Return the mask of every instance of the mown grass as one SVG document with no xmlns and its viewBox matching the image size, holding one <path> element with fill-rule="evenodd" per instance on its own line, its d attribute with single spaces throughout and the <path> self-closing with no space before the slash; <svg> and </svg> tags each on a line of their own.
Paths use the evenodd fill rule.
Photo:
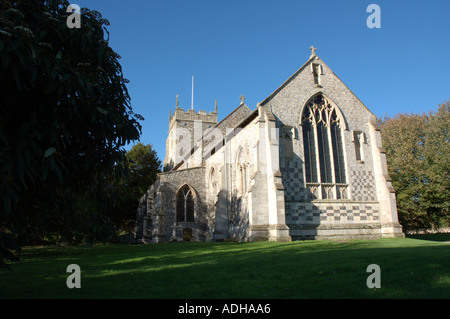
<svg viewBox="0 0 450 319">
<path fill-rule="evenodd" d="M 101 245 L 89 248 L 79 247 L 32 247 L 23 249 L 22 261 L 11 264 L 14 272 L 0 271 L 0 298 L 243 298 L 398 298 L 450 298 L 450 244 L 416 239 L 406 239 L 356 240 L 343 242 L 321 241 L 309 241 L 285 243 L 262 242 L 258 243 L 176 243 L 126 246 L 122 245 Z M 81 289 L 69 289 L 66 285 L 67 274 L 66 269 L 69 264 L 78 264 L 81 269 Z M 368 264 L 378 264 L 381 269 L 381 289 L 369 289 L 365 283 L 369 275 L 366 271 Z"/>
</svg>

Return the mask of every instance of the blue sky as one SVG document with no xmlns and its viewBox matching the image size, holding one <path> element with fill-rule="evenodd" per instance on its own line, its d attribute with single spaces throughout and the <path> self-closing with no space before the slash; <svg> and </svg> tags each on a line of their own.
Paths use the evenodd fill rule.
<svg viewBox="0 0 450 319">
<path fill-rule="evenodd" d="M 376 116 L 380 116 L 406 112 L 428 112 L 450 98 L 450 0 L 430 0 L 426 1 L 334 0 L 303 1 L 299 0 L 165 0 L 156 1 L 142 0 L 73 0 L 77 5 L 99 11 L 109 21 L 110 45 L 122 57 L 121 62 L 125 78 L 131 81 L 128 85 L 133 111 L 144 116 L 141 143 L 152 144 L 160 159 L 164 159 L 170 109 L 175 110 L 176 94 L 180 95 L 180 107 L 187 109 L 191 106 L 191 77 L 195 76 L 194 110 L 214 111 L 214 100 L 218 99 L 219 121 L 240 104 L 241 93 L 246 97 L 245 102 L 252 110 L 308 60 L 310 54 L 309 47 L 315 45 L 317 54 Z M 369 29 L 366 24 L 368 4 L 379 4 L 381 11 L 381 29 Z"/>
</svg>

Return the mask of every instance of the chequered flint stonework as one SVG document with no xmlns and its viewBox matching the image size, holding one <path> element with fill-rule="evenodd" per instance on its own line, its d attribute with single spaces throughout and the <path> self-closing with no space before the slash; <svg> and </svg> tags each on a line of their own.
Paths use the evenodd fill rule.
<svg viewBox="0 0 450 319">
<path fill-rule="evenodd" d="M 303 176 L 302 165 L 297 165 L 292 161 L 286 161 L 284 167 L 281 168 L 283 179 L 283 184 L 285 188 L 285 201 L 304 201 L 306 198 L 307 190 L 304 183 Z M 351 199 L 355 201 L 377 201 L 374 176 L 371 170 L 358 170 L 352 169 L 350 177 L 351 179 Z"/>
<path fill-rule="evenodd" d="M 295 161 L 285 161 L 285 165 L 281 169 L 283 185 L 285 188 L 285 201 L 305 201 L 306 191 L 305 185 L 303 177 L 302 165 L 298 165 Z"/>
<path fill-rule="evenodd" d="M 352 199 L 356 201 L 376 201 L 376 191 L 374 178 L 371 170 L 360 170 L 352 169 L 350 178 L 351 178 Z"/>
<path fill-rule="evenodd" d="M 323 203 L 325 204 L 308 203 L 286 202 L 286 224 L 313 224 L 336 223 L 379 223 L 379 213 L 378 204 L 373 203 L 353 203 L 331 204 Z"/>
</svg>

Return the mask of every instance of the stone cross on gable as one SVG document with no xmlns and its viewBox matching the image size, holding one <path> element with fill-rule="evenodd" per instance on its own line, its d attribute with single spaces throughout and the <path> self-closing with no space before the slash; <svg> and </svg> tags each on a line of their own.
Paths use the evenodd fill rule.
<svg viewBox="0 0 450 319">
<path fill-rule="evenodd" d="M 244 103 L 245 99 L 245 96 L 243 95 L 240 96 L 241 102 L 241 104 Z"/>
<path fill-rule="evenodd" d="M 315 51 L 318 49 L 313 46 L 312 45 L 309 49 L 311 50 L 311 56 L 315 56 L 315 54 L 316 56 Z"/>
</svg>

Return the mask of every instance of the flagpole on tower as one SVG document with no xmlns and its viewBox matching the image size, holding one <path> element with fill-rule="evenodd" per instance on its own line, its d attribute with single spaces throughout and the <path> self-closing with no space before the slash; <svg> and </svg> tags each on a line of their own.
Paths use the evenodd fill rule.
<svg viewBox="0 0 450 319">
<path fill-rule="evenodd" d="M 194 99 L 194 76 L 192 76 L 192 88 L 191 103 L 191 109 L 195 108 L 194 107 L 194 101 L 193 103 Z"/>
</svg>

